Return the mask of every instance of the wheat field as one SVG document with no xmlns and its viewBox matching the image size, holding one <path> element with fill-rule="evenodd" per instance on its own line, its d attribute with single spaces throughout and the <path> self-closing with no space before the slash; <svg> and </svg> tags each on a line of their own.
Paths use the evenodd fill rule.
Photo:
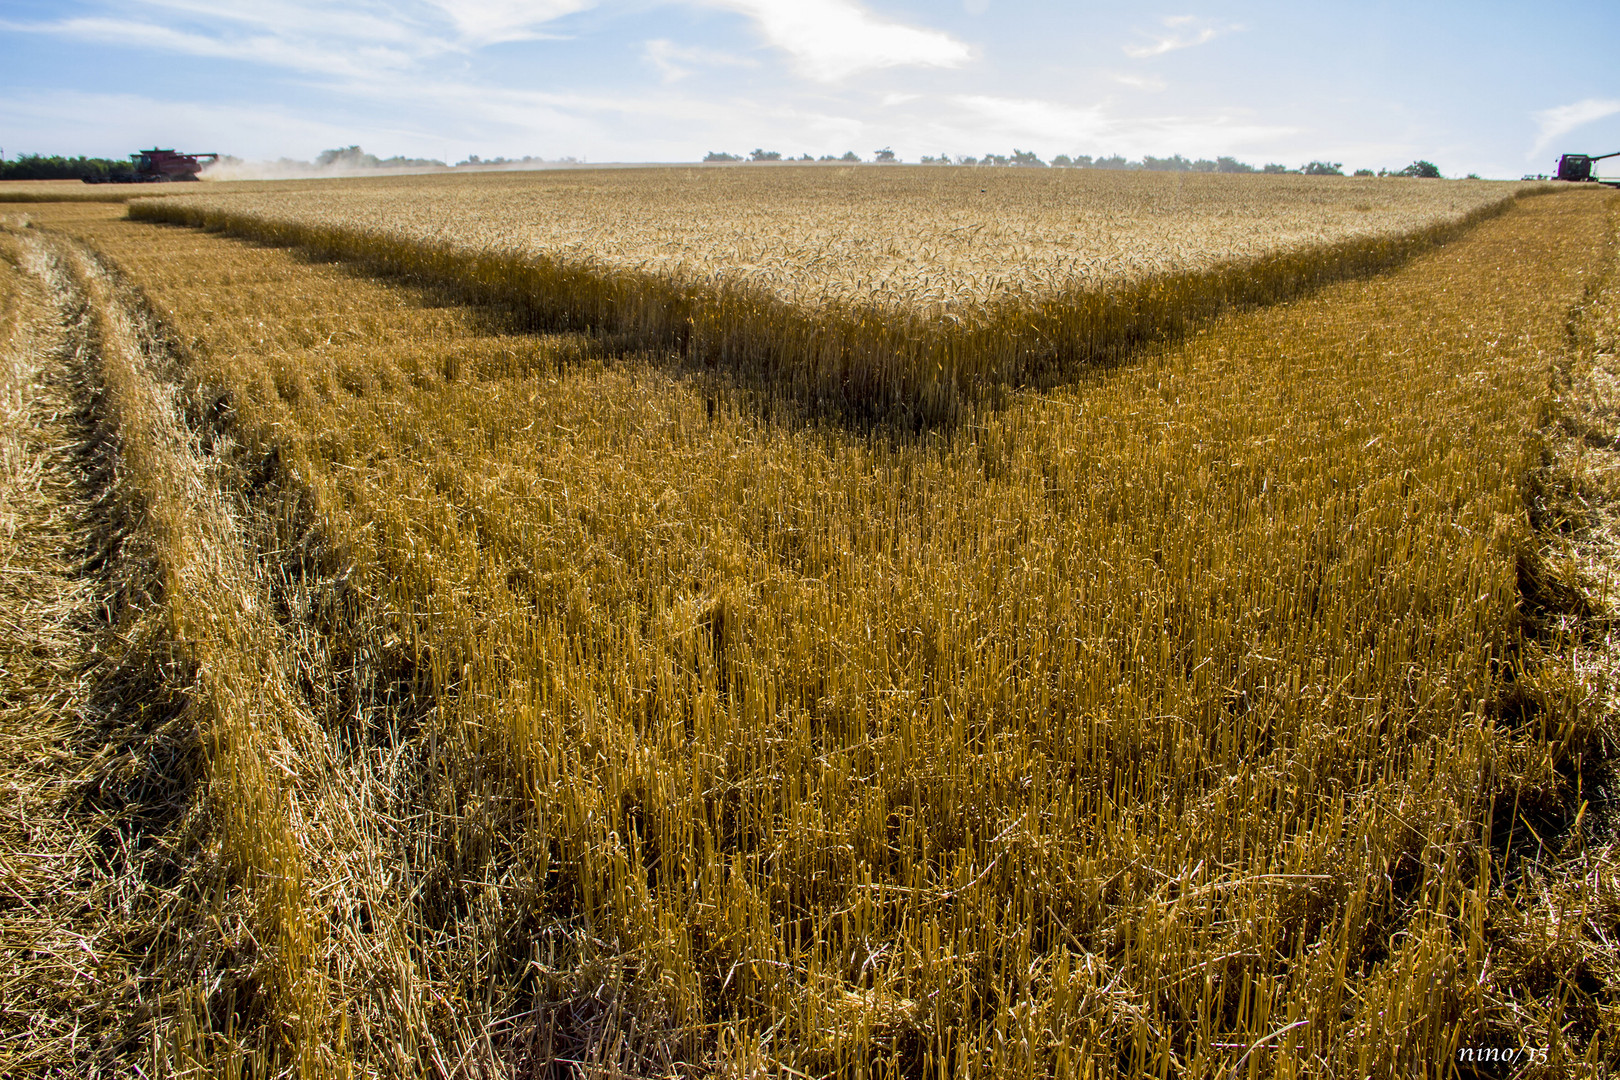
<svg viewBox="0 0 1620 1080">
<path fill-rule="evenodd" d="M 400 178 L 288 186 L 251 185 L 136 203 L 133 217 L 184 223 L 330 253 L 449 285 L 473 299 L 522 307 L 538 328 L 606 331 L 633 345 L 674 349 L 790 390 L 834 413 L 899 414 L 924 424 L 953 419 L 994 388 L 1057 378 L 1154 335 L 1235 304 L 1273 302 L 1328 281 L 1392 266 L 1538 185 L 1260 176 L 1253 177 L 1054 171 L 789 167 L 780 169 L 657 169 L 499 176 Z"/>
<path fill-rule="evenodd" d="M 270 227 L 339 232 L 549 260 L 607 272 L 639 271 L 669 278 L 678 285 L 747 285 L 809 310 L 840 306 L 927 310 L 971 321 L 999 302 L 1125 282 L 1350 240 L 1394 238 L 1466 217 L 1529 185 L 1472 180 L 1436 185 L 1407 180 L 1133 173 L 1116 176 L 1089 170 L 831 169 L 817 166 L 762 169 L 654 169 L 198 186 L 163 213 L 255 219 Z"/>
<path fill-rule="evenodd" d="M 1385 233 L 1400 257 L 1215 310 L 1194 290 L 1187 318 L 1155 323 L 1103 365 L 1076 363 L 943 423 L 870 429 L 659 336 L 540 325 L 534 307 L 453 275 L 479 263 L 434 261 L 411 233 L 288 232 L 276 217 L 180 218 L 282 242 L 270 247 L 98 206 L 41 209 L 7 241 L 55 260 L 72 300 L 97 315 L 84 345 L 97 389 L 88 407 L 114 440 L 111 490 L 131 576 L 112 649 L 142 702 L 102 786 L 170 764 L 188 782 L 116 827 L 143 857 L 122 878 L 126 977 L 98 992 L 121 1004 L 93 1058 L 99 1069 L 216 1076 L 1455 1077 L 1472 1047 L 1543 1048 L 1527 1075 L 1602 1075 L 1620 1035 L 1620 893 L 1610 765 L 1617 739 L 1601 522 L 1620 487 L 1595 450 L 1620 434 L 1601 388 L 1620 346 L 1615 199 L 1583 190 L 1502 201 L 1498 190 Z"/>
</svg>

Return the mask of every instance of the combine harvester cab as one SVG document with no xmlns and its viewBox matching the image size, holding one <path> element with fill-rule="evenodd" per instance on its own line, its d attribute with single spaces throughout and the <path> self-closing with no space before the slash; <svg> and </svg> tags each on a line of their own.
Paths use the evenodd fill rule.
<svg viewBox="0 0 1620 1080">
<path fill-rule="evenodd" d="M 195 181 L 204 167 L 218 160 L 218 153 L 178 153 L 174 150 L 155 148 L 130 155 L 135 167 L 131 176 L 83 178 L 85 183 L 141 183 Z"/>
</svg>

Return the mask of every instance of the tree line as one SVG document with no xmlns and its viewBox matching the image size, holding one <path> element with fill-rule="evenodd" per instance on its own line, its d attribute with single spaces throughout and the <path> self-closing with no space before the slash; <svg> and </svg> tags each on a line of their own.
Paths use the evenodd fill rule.
<svg viewBox="0 0 1620 1080">
<path fill-rule="evenodd" d="M 0 180 L 69 180 L 91 178 L 112 178 L 133 175 L 134 164 L 128 159 L 120 160 L 81 156 L 77 157 L 33 154 L 20 156 L 10 160 L 0 159 Z"/>
<path fill-rule="evenodd" d="M 1203 173 L 1252 173 L 1321 176 L 1345 176 L 1343 163 L 1317 160 L 1295 167 L 1277 163 L 1267 163 L 1257 167 L 1230 156 L 1190 159 L 1178 154 L 1167 157 L 1144 156 L 1136 161 L 1119 155 L 1103 156 L 1057 154 L 1048 163 L 1033 152 L 1015 148 L 1010 155 L 987 153 L 979 157 L 944 153 L 934 156 L 924 155 L 919 162 L 924 165 L 1103 169 L 1107 170 Z M 709 151 L 702 160 L 706 163 L 827 162 L 862 163 L 866 160 L 851 150 L 839 156 L 828 154 L 817 157 L 808 153 L 793 158 L 779 151 L 756 148 L 746 156 L 720 151 Z M 1419 160 L 1400 170 L 1356 169 L 1352 175 L 1360 177 L 1391 176 L 1442 178 L 1441 170 L 1428 160 Z M 895 164 L 901 162 L 891 147 L 886 147 L 874 152 L 872 164 Z"/>
</svg>

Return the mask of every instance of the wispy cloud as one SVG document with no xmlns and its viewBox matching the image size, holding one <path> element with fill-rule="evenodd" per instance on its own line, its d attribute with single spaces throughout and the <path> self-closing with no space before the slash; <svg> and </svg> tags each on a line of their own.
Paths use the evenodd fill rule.
<svg viewBox="0 0 1620 1080">
<path fill-rule="evenodd" d="M 400 70 L 414 63 L 421 55 L 414 49 L 368 43 L 342 47 L 265 32 L 210 34 L 127 19 L 87 17 L 32 24 L 1 24 L 5 29 L 62 36 L 74 40 L 162 50 L 184 55 L 244 61 L 297 71 L 340 77 L 369 77 L 381 71 Z"/>
<path fill-rule="evenodd" d="M 905 25 L 879 17 L 852 0 L 710 0 L 717 5 L 751 17 L 769 44 L 790 54 L 801 73 L 820 81 L 835 82 L 865 71 L 901 66 L 957 67 L 972 58 L 971 47 L 942 31 Z"/>
<path fill-rule="evenodd" d="M 430 0 L 431 4 L 451 20 L 464 43 L 476 46 L 553 36 L 539 31 L 540 27 L 564 17 L 595 6 L 594 0 Z"/>
<path fill-rule="evenodd" d="M 406 0 L 368 4 L 364 8 L 337 7 L 312 0 L 147 0 L 142 4 L 123 4 L 117 15 L 72 17 L 51 21 L 23 22 L 0 19 L 0 29 L 23 33 L 46 34 L 81 41 L 161 50 L 185 55 L 242 61 L 303 73 L 358 79 L 401 71 L 449 53 L 467 53 L 492 44 L 557 36 L 541 29 L 560 18 L 594 6 L 595 0 Z"/>
<path fill-rule="evenodd" d="M 56 37 L 77 52 L 81 43 L 238 62 L 243 93 L 200 88 L 193 104 L 108 97 L 106 105 L 125 127 L 95 121 L 87 98 L 60 97 L 48 123 L 42 98 L 29 106 L 38 123 L 11 126 L 48 149 L 72 131 L 115 149 L 147 137 L 180 142 L 183 129 L 213 148 L 245 156 L 310 156 L 320 147 L 361 142 L 376 153 L 455 159 L 470 152 L 588 156 L 593 160 L 690 160 L 707 149 L 745 150 L 754 145 L 819 153 L 892 145 L 904 155 L 1028 147 L 1043 153 L 1199 154 L 1282 154 L 1298 130 L 1269 123 L 1264 113 L 1136 92 L 1170 87 L 1138 63 L 1091 71 L 1096 96 L 1016 96 L 989 60 L 953 81 L 952 93 L 939 93 L 926 69 L 956 69 L 979 59 L 973 44 L 919 21 L 901 22 L 881 14 L 879 0 L 490 0 L 474 5 L 443 0 L 94 0 L 77 12 L 19 26 L 0 15 L 0 29 Z M 558 36 L 577 29 L 571 17 L 590 8 L 603 13 L 568 50 L 594 50 L 605 62 L 601 80 L 551 79 L 546 59 L 562 50 L 541 44 L 484 69 L 478 51 L 496 43 Z M 683 36 L 673 18 L 649 34 L 645 12 L 651 8 L 706 8 L 708 24 L 727 23 L 717 37 Z M 1236 28 L 1178 16 L 1150 24 L 1185 48 Z M 256 94 L 270 118 L 260 126 L 222 109 Z M 746 93 L 720 76 L 751 67 Z M 514 56 L 536 58 L 515 76 Z"/>
<path fill-rule="evenodd" d="M 1554 140 L 1588 123 L 1620 113 L 1620 100 L 1588 98 L 1580 101 L 1540 111 L 1534 114 L 1538 127 L 1538 137 L 1527 158 L 1536 156 L 1544 152 Z"/>
<path fill-rule="evenodd" d="M 1156 76 L 1113 72 L 1107 73 L 1106 77 L 1119 84 L 1131 87 L 1135 89 L 1153 91 L 1162 91 L 1166 89 L 1168 84 L 1161 78 Z"/>
<path fill-rule="evenodd" d="M 698 47 L 680 45 L 665 39 L 652 39 L 643 44 L 643 57 L 662 73 L 665 83 L 674 82 L 691 74 L 693 69 L 701 67 L 758 67 L 757 61 L 716 50 Z"/>
<path fill-rule="evenodd" d="M 1223 25 L 1192 15 L 1163 16 L 1159 21 L 1162 30 L 1143 32 L 1152 39 L 1144 44 L 1123 46 L 1123 51 L 1130 57 L 1140 59 L 1164 54 L 1172 51 L 1205 44 L 1224 34 L 1241 28 L 1234 24 Z"/>
<path fill-rule="evenodd" d="M 362 5 L 331 5 L 314 0 L 145 0 L 113 8 L 111 14 L 26 23 L 0 19 L 1 29 L 260 63 L 296 71 L 358 77 L 371 70 L 393 71 L 449 53 L 468 53 L 492 44 L 557 37 L 551 26 L 565 17 L 599 6 L 600 0 L 378 0 Z M 900 66 L 957 67 L 973 56 L 971 46 L 940 30 L 905 24 L 878 16 L 856 0 L 662 0 L 673 6 L 685 4 L 727 9 L 750 19 L 768 45 L 788 53 L 800 74 L 820 81 L 835 82 L 863 72 Z M 669 80 L 684 77 L 695 67 L 739 63 L 736 57 L 660 40 L 648 43 L 643 55 Z"/>
</svg>

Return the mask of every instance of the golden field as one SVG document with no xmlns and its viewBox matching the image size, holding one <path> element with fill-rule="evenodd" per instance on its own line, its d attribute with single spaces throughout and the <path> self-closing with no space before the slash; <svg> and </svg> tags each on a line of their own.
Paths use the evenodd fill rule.
<svg viewBox="0 0 1620 1080">
<path fill-rule="evenodd" d="M 951 418 L 995 386 L 1048 380 L 1177 324 L 1234 304 L 1276 301 L 1323 282 L 1388 267 L 1536 185 L 1404 180 L 902 167 L 873 169 L 812 167 L 644 169 L 217 186 L 135 206 L 138 219 L 184 223 L 307 248 L 454 285 L 476 300 L 520 306 L 540 328 L 605 330 L 642 346 L 669 347 L 779 385 L 834 412 L 897 413 L 925 424 Z"/>
<path fill-rule="evenodd" d="M 1392 238 L 1462 218 L 1528 186 L 1476 180 L 1436 184 L 1407 180 L 1052 170 L 808 167 L 613 170 L 262 184 L 198 185 L 183 192 L 185 213 L 242 215 L 277 225 L 332 231 L 342 230 L 573 264 L 605 271 L 644 271 L 684 284 L 744 283 L 811 310 L 830 305 L 936 309 L 969 320 L 1001 300 L 1126 282 L 1167 272 L 1207 270 L 1226 262 L 1353 239 Z"/>
<path fill-rule="evenodd" d="M 1520 199 L 1409 250 L 1394 268 L 1213 316 L 1202 298 L 1109 366 L 1076 365 L 948 424 L 869 430 L 735 366 L 602 334 L 535 329 L 534 308 L 509 301 L 422 258 L 418 282 L 368 276 L 359 232 L 340 263 L 90 207 L 50 208 L 5 232 L 18 270 L 54 259 L 63 296 L 94 314 L 80 341 L 127 575 L 110 645 L 129 730 L 92 773 L 127 799 L 119 961 L 135 972 L 106 984 L 102 1067 L 137 1059 L 173 1076 L 1452 1076 L 1468 1047 L 1545 1047 L 1544 1075 L 1600 1075 L 1620 1036 L 1620 904 L 1609 766 L 1617 735 L 1604 634 L 1613 603 L 1590 572 L 1596 525 L 1620 487 L 1592 458 L 1618 431 L 1597 390 L 1620 343 L 1615 199 L 1575 190 Z M 213 224 L 337 251 L 326 232 L 283 233 L 245 213 Z M 385 261 L 422 248 L 414 236 L 376 233 Z"/>
</svg>

